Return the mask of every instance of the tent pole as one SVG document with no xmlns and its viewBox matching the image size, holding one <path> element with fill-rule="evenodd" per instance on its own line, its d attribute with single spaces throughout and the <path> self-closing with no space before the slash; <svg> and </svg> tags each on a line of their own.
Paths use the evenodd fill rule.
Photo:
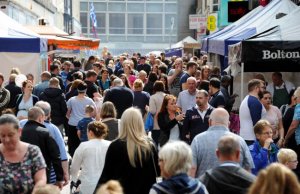
<svg viewBox="0 0 300 194">
<path fill-rule="evenodd" d="M 244 80 L 244 62 L 242 62 L 241 65 L 241 93 L 240 97 L 241 101 L 243 100 L 244 96 L 243 92 L 244 88 L 244 84 L 243 86 Z"/>
</svg>

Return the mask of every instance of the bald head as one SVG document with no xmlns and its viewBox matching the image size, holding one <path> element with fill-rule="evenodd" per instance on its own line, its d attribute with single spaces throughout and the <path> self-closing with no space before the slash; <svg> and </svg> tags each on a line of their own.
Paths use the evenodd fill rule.
<svg viewBox="0 0 300 194">
<path fill-rule="evenodd" d="M 219 125 L 227 127 L 229 126 L 229 115 L 227 111 L 223 108 L 217 108 L 213 110 L 210 116 L 210 126 L 214 126 Z"/>
</svg>

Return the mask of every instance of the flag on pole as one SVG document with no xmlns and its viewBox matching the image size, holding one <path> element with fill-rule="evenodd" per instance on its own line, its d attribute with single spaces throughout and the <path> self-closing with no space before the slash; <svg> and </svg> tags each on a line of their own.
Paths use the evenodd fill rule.
<svg viewBox="0 0 300 194">
<path fill-rule="evenodd" d="M 90 3 L 90 16 L 92 24 L 94 36 L 96 39 L 97 35 L 96 29 L 97 27 L 97 21 L 95 11 L 95 9 L 93 3 L 94 2 Z"/>
</svg>

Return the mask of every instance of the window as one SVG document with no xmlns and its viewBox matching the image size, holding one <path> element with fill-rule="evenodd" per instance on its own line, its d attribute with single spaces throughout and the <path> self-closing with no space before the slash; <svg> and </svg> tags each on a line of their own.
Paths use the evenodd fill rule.
<svg viewBox="0 0 300 194">
<path fill-rule="evenodd" d="M 88 3 L 86 2 L 80 2 L 80 10 L 85 11 L 89 10 L 88 9 Z"/>
<path fill-rule="evenodd" d="M 142 3 L 129 3 L 128 2 L 127 7 L 128 12 L 144 12 L 144 4 Z"/>
<path fill-rule="evenodd" d="M 111 11 L 124 12 L 126 11 L 126 7 L 125 3 L 121 3 L 117 2 L 119 3 L 109 3 L 108 6 L 108 11 Z"/>
<path fill-rule="evenodd" d="M 143 34 L 143 14 L 128 14 L 128 34 Z"/>
<path fill-rule="evenodd" d="M 165 14 L 165 34 L 170 34 L 171 31 L 171 34 L 176 34 L 177 24 L 177 18 L 176 16 L 178 15 L 174 14 Z M 173 25 L 173 30 L 172 28 Z"/>
<path fill-rule="evenodd" d="M 162 34 L 162 14 L 147 14 L 147 34 Z"/>
<path fill-rule="evenodd" d="M 107 3 L 105 2 L 94 2 L 93 5 L 94 3 L 95 12 L 106 11 L 107 9 Z"/>
<path fill-rule="evenodd" d="M 105 34 L 106 18 L 106 14 L 104 13 L 96 13 L 97 25 L 97 34 Z"/>
<path fill-rule="evenodd" d="M 165 12 L 172 12 L 176 13 L 177 11 L 177 4 L 173 3 L 169 3 L 165 4 Z"/>
<path fill-rule="evenodd" d="M 125 14 L 111 13 L 109 15 L 109 33 L 112 34 L 124 34 L 125 32 Z"/>
<path fill-rule="evenodd" d="M 149 12 L 163 12 L 163 7 L 161 3 L 147 3 L 146 6 L 146 11 Z"/>
<path fill-rule="evenodd" d="M 82 27 L 87 27 L 87 13 L 85 12 L 81 12 L 80 15 L 80 20 Z"/>
<path fill-rule="evenodd" d="M 217 12 L 219 9 L 219 0 L 212 0 L 212 4 L 211 8 L 212 6 L 211 10 L 212 8 L 211 12 Z"/>
</svg>

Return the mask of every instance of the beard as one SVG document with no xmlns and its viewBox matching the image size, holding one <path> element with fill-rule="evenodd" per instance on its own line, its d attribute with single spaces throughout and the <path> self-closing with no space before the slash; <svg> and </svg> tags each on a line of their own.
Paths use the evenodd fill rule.
<svg viewBox="0 0 300 194">
<path fill-rule="evenodd" d="M 263 98 L 263 91 L 259 90 L 258 95 L 258 96 L 260 99 Z"/>
</svg>

